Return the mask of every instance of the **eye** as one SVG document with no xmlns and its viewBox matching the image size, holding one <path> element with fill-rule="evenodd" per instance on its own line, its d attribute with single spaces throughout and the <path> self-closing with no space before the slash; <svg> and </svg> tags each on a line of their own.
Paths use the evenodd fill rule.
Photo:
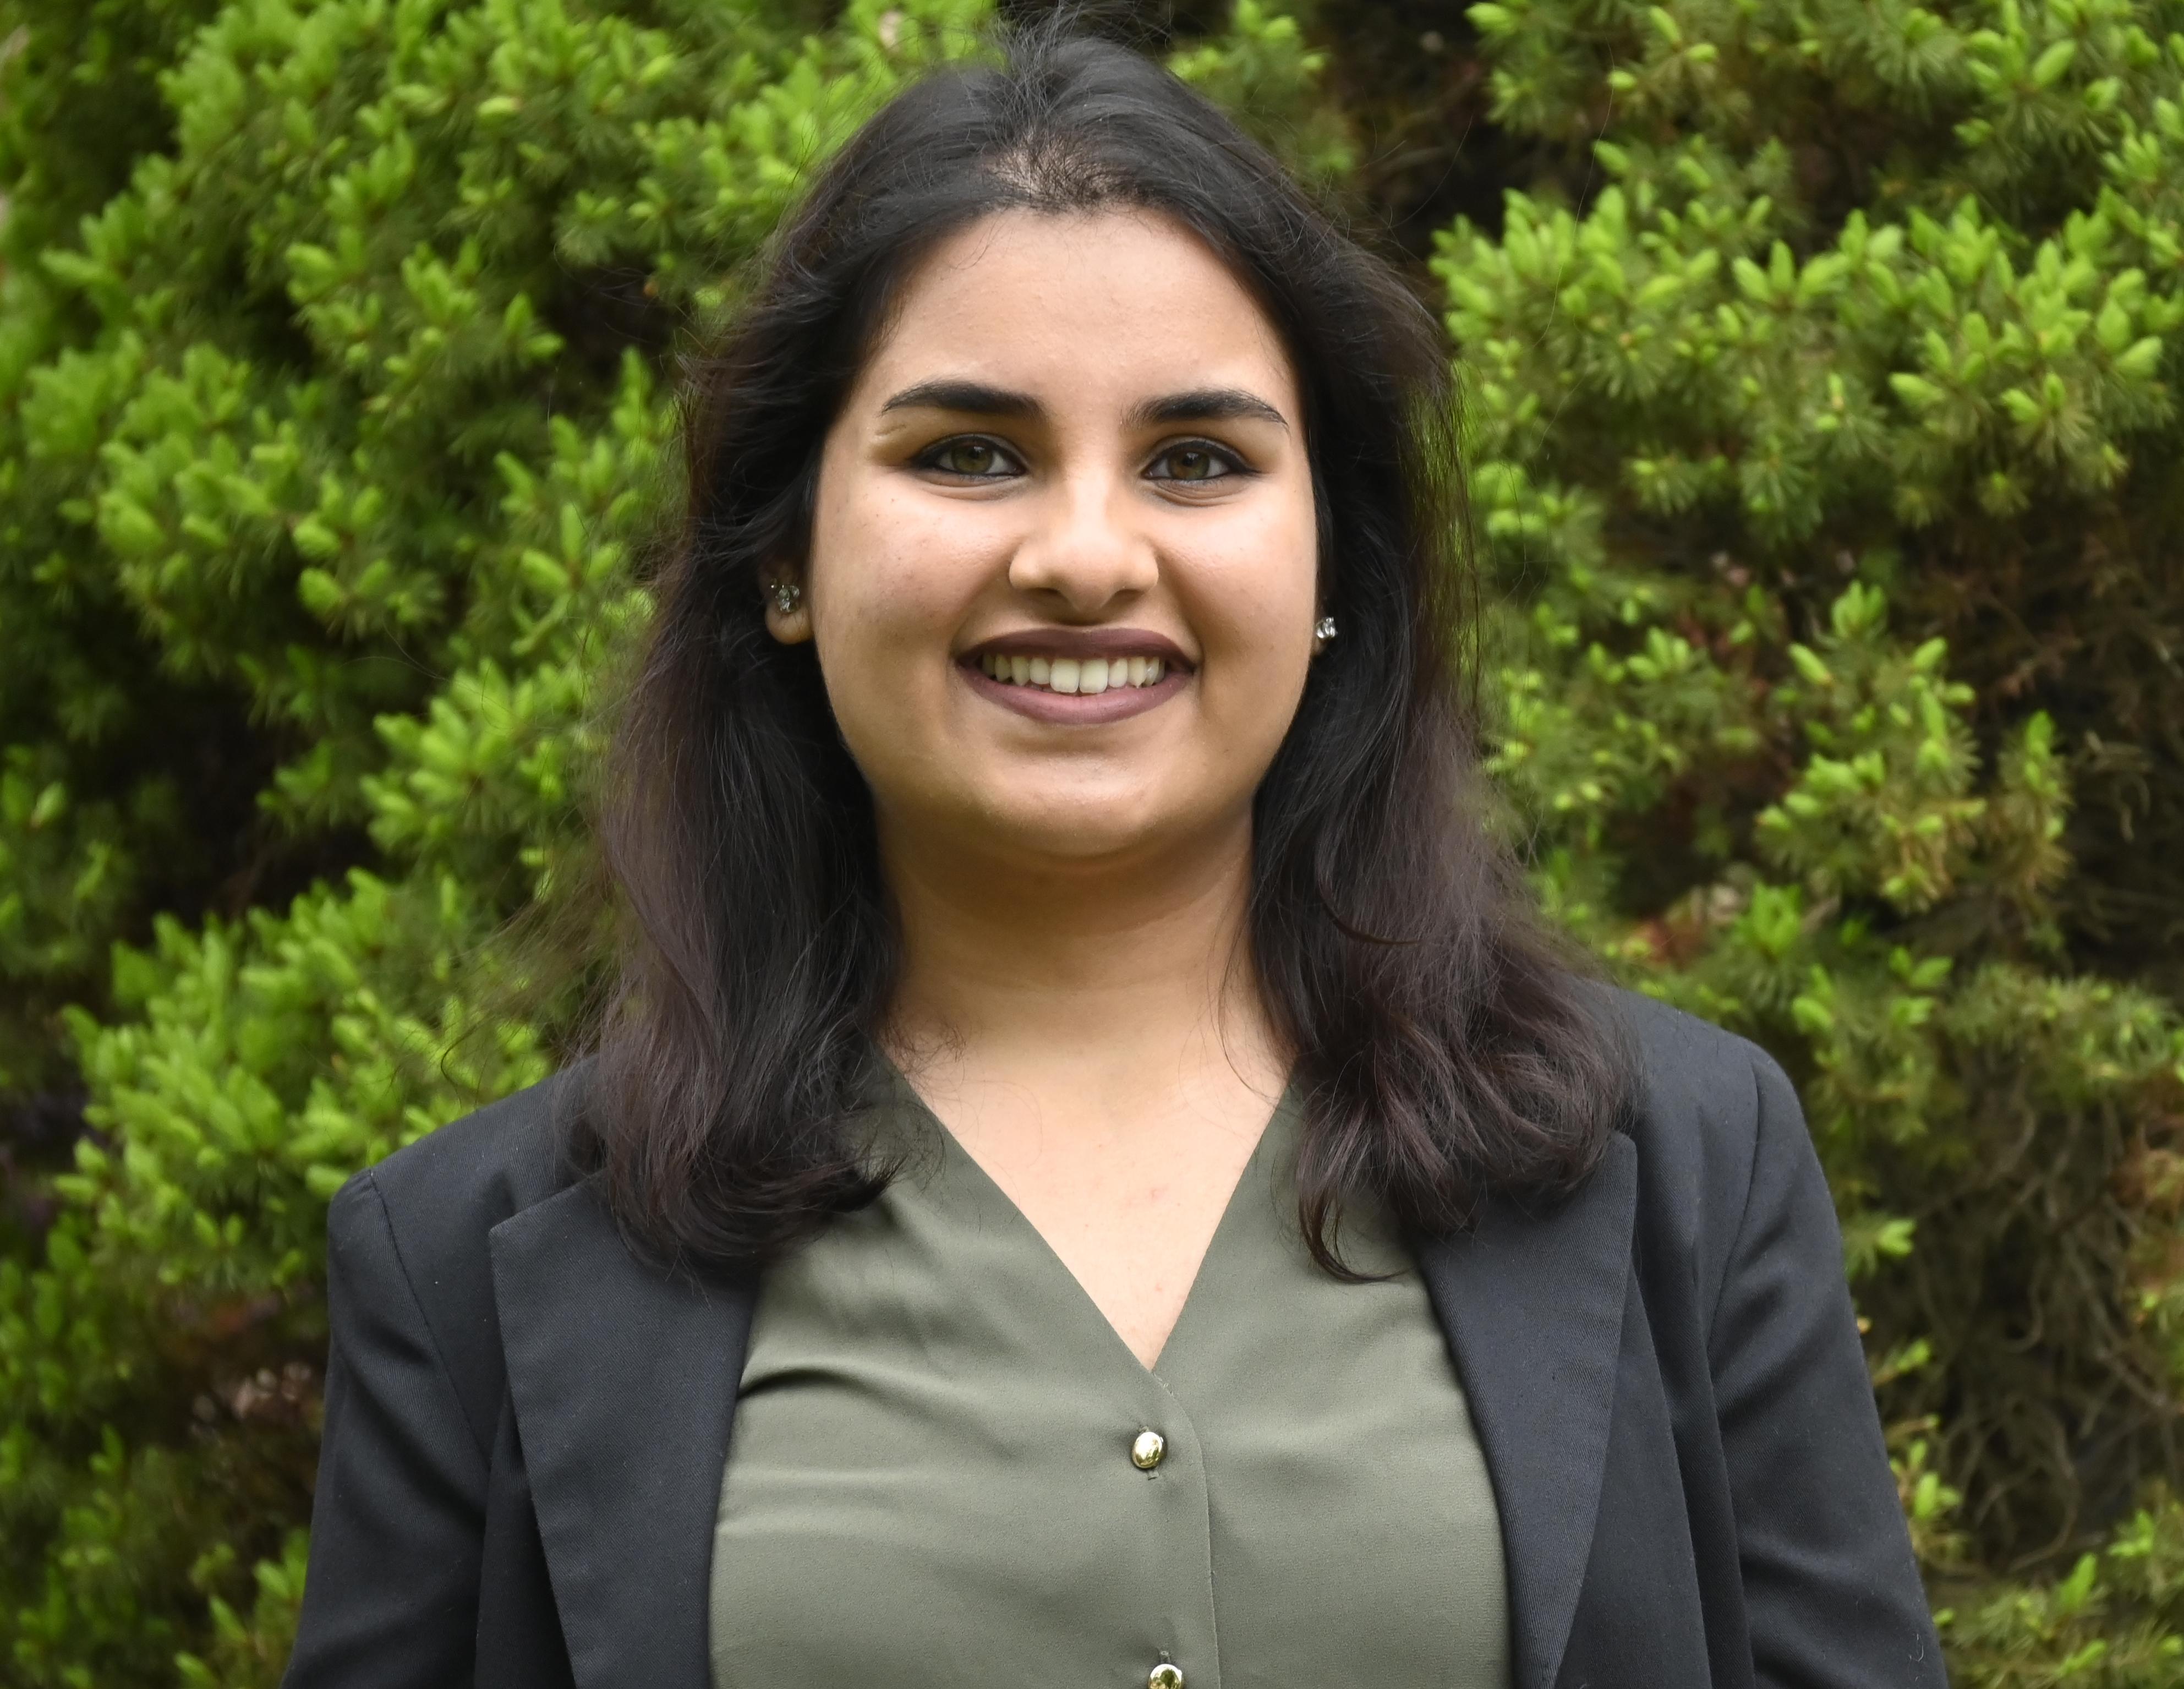
<svg viewBox="0 0 2184 1689">
<path fill-rule="evenodd" d="M 964 436 L 942 441 L 922 454 L 917 460 L 918 465 L 968 478 L 1001 479 L 1016 461 L 998 443 L 983 437 Z"/>
<path fill-rule="evenodd" d="M 1164 449 L 1153 460 L 1153 465 L 1169 465 L 1171 473 L 1152 476 L 1153 479 L 1197 482 L 1217 481 L 1249 471 L 1234 454 L 1206 441 L 1182 442 Z"/>
</svg>

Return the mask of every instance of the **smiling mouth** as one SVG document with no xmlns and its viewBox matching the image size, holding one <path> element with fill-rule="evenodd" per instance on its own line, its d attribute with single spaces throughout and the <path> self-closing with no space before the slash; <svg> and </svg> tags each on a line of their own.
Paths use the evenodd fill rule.
<svg viewBox="0 0 2184 1689">
<path fill-rule="evenodd" d="M 1005 684 L 1028 688 L 1062 695 L 1098 695 L 1111 690 L 1157 686 L 1171 671 L 1167 661 L 1159 656 L 1073 657 L 989 651 L 973 660 L 979 669 L 990 678 Z"/>
<path fill-rule="evenodd" d="M 1096 628 L 1029 627 L 996 636 L 966 652 L 957 660 L 959 670 L 975 693 L 1019 716 L 1060 727 L 1094 727 L 1115 723 L 1157 708 L 1188 688 L 1197 666 L 1173 640 L 1152 629 L 1111 626 Z"/>
</svg>

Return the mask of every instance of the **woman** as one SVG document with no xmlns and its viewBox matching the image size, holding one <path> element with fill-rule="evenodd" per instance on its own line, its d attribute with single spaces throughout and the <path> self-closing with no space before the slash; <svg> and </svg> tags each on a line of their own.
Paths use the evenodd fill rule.
<svg viewBox="0 0 2184 1689">
<path fill-rule="evenodd" d="M 606 838 L 633 935 L 593 1059 L 410 1146 L 344 1187 L 329 1216 L 332 1349 L 312 1561 L 290 1685 L 823 1685 L 1477 1686 L 1933 1685 L 1942 1681 L 1844 1288 L 1834 1213 L 1789 1084 L 1754 1045 L 1572 974 L 1539 933 L 1464 784 L 1473 761 L 1446 354 L 1429 315 L 1214 110 L 1147 60 L 1052 25 L 1017 34 L 1000 65 L 937 73 L 868 123 L 787 223 L 695 402 L 689 516 L 621 737 Z"/>
</svg>

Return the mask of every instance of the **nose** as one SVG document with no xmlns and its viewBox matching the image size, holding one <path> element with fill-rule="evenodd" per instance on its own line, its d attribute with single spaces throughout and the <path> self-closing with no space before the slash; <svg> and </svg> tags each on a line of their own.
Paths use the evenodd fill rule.
<svg viewBox="0 0 2184 1689">
<path fill-rule="evenodd" d="M 1159 578 L 1157 550 L 1150 536 L 1135 518 L 1129 493 L 1110 474 L 1089 472 L 1057 479 L 1035 503 L 1034 521 L 1017 546 L 1007 576 L 1017 590 L 1046 600 L 1054 610 L 1071 620 L 1092 621 L 1150 590 Z"/>
</svg>

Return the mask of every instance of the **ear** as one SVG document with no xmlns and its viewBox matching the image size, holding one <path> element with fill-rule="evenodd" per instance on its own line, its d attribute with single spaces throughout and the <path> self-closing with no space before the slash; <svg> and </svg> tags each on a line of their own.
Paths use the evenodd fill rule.
<svg viewBox="0 0 2184 1689">
<path fill-rule="evenodd" d="M 800 583 L 783 577 L 766 584 L 766 622 L 769 633 L 778 643 L 789 645 L 809 642 L 814 637 L 809 604 Z"/>
</svg>

